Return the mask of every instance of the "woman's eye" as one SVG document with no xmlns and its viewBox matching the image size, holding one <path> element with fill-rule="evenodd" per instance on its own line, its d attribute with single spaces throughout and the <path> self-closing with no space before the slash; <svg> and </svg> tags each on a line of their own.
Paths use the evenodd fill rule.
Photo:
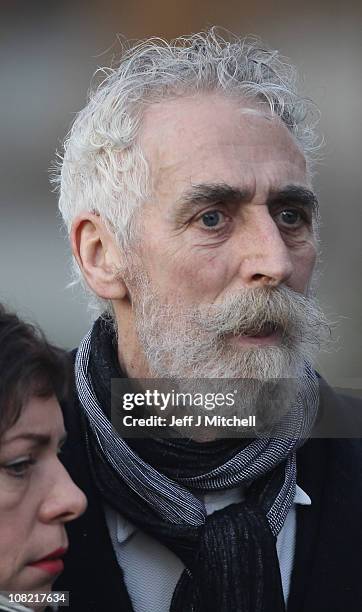
<svg viewBox="0 0 362 612">
<path fill-rule="evenodd" d="M 215 210 L 217 211 L 209 211 L 202 214 L 200 218 L 204 226 L 212 228 L 217 226 L 224 220 L 224 216 L 222 212 Z"/>
<path fill-rule="evenodd" d="M 298 227 L 305 222 L 305 218 L 303 216 L 301 212 L 295 209 L 285 209 L 277 214 L 276 216 L 283 225 Z"/>
<path fill-rule="evenodd" d="M 3 467 L 10 475 L 18 478 L 22 478 L 26 475 L 28 471 L 35 462 L 31 457 L 26 459 L 20 459 L 10 463 L 4 464 Z"/>
</svg>

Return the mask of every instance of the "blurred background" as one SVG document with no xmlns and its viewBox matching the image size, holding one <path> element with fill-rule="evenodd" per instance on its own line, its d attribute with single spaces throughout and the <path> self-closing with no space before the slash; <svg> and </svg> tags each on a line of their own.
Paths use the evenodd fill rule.
<svg viewBox="0 0 362 612">
<path fill-rule="evenodd" d="M 134 39 L 150 36 L 172 37 L 198 31 L 216 23 L 238 34 L 255 34 L 290 58 L 299 70 L 304 82 L 304 92 L 318 104 L 321 111 L 320 128 L 327 142 L 314 184 L 320 196 L 322 216 L 322 275 L 318 291 L 321 303 L 329 316 L 336 322 L 334 346 L 320 356 L 319 370 L 333 385 L 348 388 L 361 387 L 361 262 L 362 124 L 361 115 L 362 3 L 336 0 L 294 2 L 290 0 L 267 2 L 205 0 L 118 0 L 58 2 L 22 2 L 2 0 L 0 29 L 1 43 L 0 63 L 1 69 L 0 104 L 2 139 L 0 153 L 1 183 L 0 210 L 0 300 L 29 320 L 39 323 L 52 341 L 66 348 L 74 348 L 89 327 L 91 318 L 80 290 L 68 288 L 70 259 L 68 243 L 57 212 L 57 202 L 48 182 L 48 170 L 76 112 L 84 106 L 91 77 L 98 66 L 107 65 L 118 54 L 120 47 L 118 36 Z"/>
</svg>

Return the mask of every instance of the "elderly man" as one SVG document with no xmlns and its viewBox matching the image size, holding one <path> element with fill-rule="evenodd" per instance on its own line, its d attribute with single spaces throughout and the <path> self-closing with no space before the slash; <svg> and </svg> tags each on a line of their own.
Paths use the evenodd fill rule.
<svg viewBox="0 0 362 612">
<path fill-rule="evenodd" d="M 356 440 L 305 439 L 316 434 L 326 437 L 330 415 L 334 415 L 334 435 L 339 434 L 340 414 L 355 432 L 360 414 L 349 401 L 338 399 L 313 370 L 313 360 L 329 326 L 313 298 L 313 275 L 317 251 L 318 202 L 311 185 L 311 170 L 316 141 L 312 106 L 295 92 L 293 71 L 275 51 L 264 49 L 254 41 L 233 39 L 227 42 L 213 30 L 167 44 L 154 38 L 126 51 L 117 68 L 106 70 L 104 80 L 77 117 L 66 142 L 60 177 L 60 209 L 69 231 L 77 269 L 104 314 L 81 343 L 75 359 L 77 391 L 73 406 L 64 407 L 69 439 L 64 461 L 76 482 L 88 493 L 89 511 L 69 529 L 72 546 L 58 588 L 69 590 L 72 609 L 79 611 L 200 612 L 357 611 L 362 607 L 362 591 L 357 554 L 361 547 L 361 447 Z M 269 436 L 228 437 L 207 436 L 126 438 L 111 427 L 111 379 L 214 379 L 246 380 L 241 404 L 263 416 Z M 270 378 L 283 414 L 268 422 Z M 290 388 L 281 381 L 294 381 Z"/>
</svg>

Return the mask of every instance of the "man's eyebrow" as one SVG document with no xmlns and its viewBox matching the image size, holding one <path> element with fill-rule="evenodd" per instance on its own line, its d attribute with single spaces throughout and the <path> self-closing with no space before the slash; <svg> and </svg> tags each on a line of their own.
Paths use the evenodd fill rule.
<svg viewBox="0 0 362 612">
<path fill-rule="evenodd" d="M 203 183 L 193 185 L 184 192 L 177 202 L 177 207 L 183 209 L 189 207 L 192 205 L 199 205 L 221 203 L 225 203 L 234 204 L 249 200 L 251 196 L 250 190 L 242 189 L 223 183 L 218 183 L 212 184 Z"/>
<path fill-rule="evenodd" d="M 268 206 L 273 206 L 283 204 L 287 204 L 296 203 L 312 210 L 312 211 L 317 216 L 319 212 L 319 205 L 317 196 L 313 191 L 305 187 L 296 185 L 288 185 L 280 190 L 271 191 L 267 202 Z"/>
</svg>

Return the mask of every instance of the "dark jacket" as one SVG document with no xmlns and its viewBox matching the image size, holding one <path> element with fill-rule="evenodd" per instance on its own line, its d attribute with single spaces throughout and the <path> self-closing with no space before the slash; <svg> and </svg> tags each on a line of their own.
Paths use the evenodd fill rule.
<svg viewBox="0 0 362 612">
<path fill-rule="evenodd" d="M 362 612 L 362 443 L 360 439 L 336 437 L 359 435 L 362 430 L 362 403 L 358 400 L 337 395 L 321 380 L 320 409 L 315 435 L 329 434 L 329 438 L 311 438 L 297 453 L 298 484 L 311 496 L 312 506 L 297 506 L 297 529 L 295 558 L 288 604 L 288 612 Z M 70 609 L 75 612 L 131 612 L 132 608 L 114 552 L 105 520 L 101 498 L 96 489 L 90 473 L 85 445 L 80 425 L 80 408 L 76 399 L 64 407 L 65 425 L 69 435 L 64 454 L 64 462 L 72 477 L 88 497 L 88 509 L 84 515 L 68 525 L 70 548 L 65 560 L 65 570 L 55 585 L 54 589 L 70 591 Z"/>
</svg>

